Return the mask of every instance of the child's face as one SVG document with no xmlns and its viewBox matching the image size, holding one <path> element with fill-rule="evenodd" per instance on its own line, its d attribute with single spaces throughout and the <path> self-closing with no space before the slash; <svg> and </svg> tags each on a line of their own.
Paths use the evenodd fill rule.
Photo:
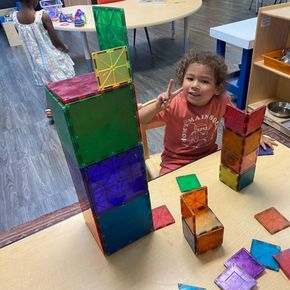
<svg viewBox="0 0 290 290">
<path fill-rule="evenodd" d="M 189 65 L 185 74 L 182 87 L 183 87 L 183 93 L 189 103 L 195 106 L 203 106 L 207 104 L 211 100 L 214 95 L 218 95 L 220 92 L 220 90 L 215 84 L 214 72 L 206 65 L 195 63 Z"/>
</svg>

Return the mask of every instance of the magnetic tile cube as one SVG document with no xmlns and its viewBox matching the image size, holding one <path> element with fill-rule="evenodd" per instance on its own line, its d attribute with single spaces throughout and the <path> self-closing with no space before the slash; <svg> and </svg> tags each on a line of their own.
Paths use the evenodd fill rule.
<svg viewBox="0 0 290 290">
<path fill-rule="evenodd" d="M 223 241 L 223 237 L 224 227 L 211 210 L 207 204 L 207 187 L 202 187 L 188 193 L 184 193 L 180 198 L 181 204 L 181 209 L 183 228 L 184 235 L 193 250 L 195 254 L 200 254 L 217 247 L 221 245 Z"/>
<path fill-rule="evenodd" d="M 233 171 L 227 167 L 226 167 L 221 164 L 220 166 L 219 179 L 228 186 L 237 191 L 241 190 L 253 182 L 254 178 L 255 170 L 255 166 L 242 173 L 243 174 L 238 174 Z"/>
<path fill-rule="evenodd" d="M 290 280 L 290 248 L 285 250 L 284 250 L 274 256 L 275 260 L 278 262 L 282 270 L 288 279 Z"/>
<path fill-rule="evenodd" d="M 129 201 L 124 205 L 114 208 L 100 216 L 95 217 L 96 221 L 97 230 L 100 234 L 100 239 L 102 243 L 105 255 L 109 255 L 149 233 L 153 231 L 153 225 L 150 200 L 149 194 L 145 194 L 137 197 Z"/>
<path fill-rule="evenodd" d="M 234 107 L 230 105 L 227 105 L 226 112 L 224 118 L 224 120 L 225 128 L 229 129 L 234 132 L 240 135 L 241 136 L 246 136 L 252 133 L 261 128 L 264 118 L 266 107 L 267 106 L 262 106 L 250 112 L 245 112 Z"/>
<path fill-rule="evenodd" d="M 221 151 L 221 163 L 226 167 L 227 167 L 236 173 L 241 174 L 243 173 L 252 167 L 256 166 L 257 156 L 257 149 L 252 152 L 246 155 L 238 155 L 227 149 L 227 148 L 223 147 Z"/>
<path fill-rule="evenodd" d="M 265 269 L 265 267 L 258 262 L 245 248 L 243 248 L 240 250 L 224 263 L 225 267 L 229 268 L 230 267 L 234 265 L 236 265 L 239 267 L 248 274 L 254 279 L 261 275 L 262 273 Z"/>
<path fill-rule="evenodd" d="M 116 47 L 124 46 L 128 46 L 128 40 L 124 9 L 118 8 L 106 7 L 96 6 L 92 6 L 93 12 L 97 34 L 98 41 L 100 50 L 104 50 Z"/>
<path fill-rule="evenodd" d="M 69 153 L 78 164 L 79 167 L 84 167 L 134 147 L 140 144 L 140 137 L 138 119 L 136 109 L 136 105 L 135 90 L 133 85 L 129 85 L 112 91 L 107 92 L 66 104 L 62 104 L 53 94 L 53 92 L 46 90 L 48 106 L 52 109 L 57 131 L 61 142 L 67 149 Z"/>
<path fill-rule="evenodd" d="M 185 192 L 193 190 L 201 187 L 201 185 L 196 175 L 197 174 L 190 174 L 188 175 L 180 176 L 176 177 L 177 182 L 181 192 Z"/>
<path fill-rule="evenodd" d="M 188 224 L 184 218 L 182 218 L 182 224 L 183 232 L 184 236 L 191 248 L 193 252 L 197 255 L 204 253 L 209 250 L 219 247 L 222 244 L 223 240 L 223 235 L 224 229 L 223 227 L 215 228 L 208 232 L 205 232 L 199 235 L 194 234 L 191 230 Z"/>
<path fill-rule="evenodd" d="M 251 246 L 250 253 L 258 262 L 267 268 L 272 270 L 279 271 L 279 266 L 277 262 L 275 260 L 273 256 L 277 254 L 281 251 L 281 247 L 277 245 L 275 245 L 265 242 L 254 239 L 253 238 Z"/>
<path fill-rule="evenodd" d="M 215 280 L 215 284 L 217 284 L 221 289 L 226 290 L 248 290 L 252 289 L 257 285 L 256 280 L 249 275 L 244 271 L 241 269 L 236 265 L 232 265 L 232 266 L 228 268 L 218 276 Z"/>
<path fill-rule="evenodd" d="M 98 216 L 110 210 L 115 207 L 120 206 L 139 195 L 147 194 L 148 190 L 143 152 L 142 146 L 140 145 L 129 150 L 113 156 L 109 158 L 81 169 L 78 168 L 76 163 L 72 159 L 64 147 L 64 151 L 70 172 L 79 198 L 88 199 L 91 207 L 93 210 L 96 216 Z"/>
<path fill-rule="evenodd" d="M 127 47 L 123 46 L 93 53 L 92 52 L 92 57 L 94 65 L 95 72 L 97 77 L 100 89 L 106 90 L 125 85 L 127 85 L 132 82 L 132 77 L 128 54 Z"/>
<path fill-rule="evenodd" d="M 225 128 L 224 128 L 223 132 L 222 143 L 222 148 L 226 148 L 234 153 L 234 154 L 239 155 L 247 155 L 252 152 L 258 149 L 260 142 L 261 134 L 262 130 L 260 129 L 249 135 L 245 137 L 240 136 L 237 134 Z"/>
</svg>

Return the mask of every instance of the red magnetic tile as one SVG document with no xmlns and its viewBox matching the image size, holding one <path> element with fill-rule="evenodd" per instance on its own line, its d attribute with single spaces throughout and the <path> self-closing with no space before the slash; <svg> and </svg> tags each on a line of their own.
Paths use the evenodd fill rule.
<svg viewBox="0 0 290 290">
<path fill-rule="evenodd" d="M 272 234 L 278 232 L 283 229 L 288 227 L 290 224 L 288 220 L 279 212 L 273 207 L 270 208 L 265 210 L 255 215 L 255 218 Z"/>
<path fill-rule="evenodd" d="M 96 95 L 101 92 L 100 91 L 96 76 L 94 72 L 86 74 L 79 76 L 73 78 L 47 84 L 47 87 L 52 94 L 62 103 L 65 104 Z"/>
<path fill-rule="evenodd" d="M 290 248 L 287 249 L 275 255 L 274 256 L 275 260 L 277 261 L 280 266 L 282 270 L 289 280 L 290 280 Z"/>
<path fill-rule="evenodd" d="M 154 230 L 156 230 L 171 224 L 174 223 L 175 223 L 175 221 L 173 217 L 166 206 L 167 205 L 162 205 L 152 210 L 152 214 L 153 220 Z"/>
</svg>

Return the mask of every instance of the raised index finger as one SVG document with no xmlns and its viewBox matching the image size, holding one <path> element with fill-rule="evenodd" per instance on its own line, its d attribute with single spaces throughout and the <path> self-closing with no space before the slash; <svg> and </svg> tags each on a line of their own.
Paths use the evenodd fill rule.
<svg viewBox="0 0 290 290">
<path fill-rule="evenodd" d="M 172 80 L 171 78 L 168 84 L 167 91 L 166 89 L 166 93 L 169 97 L 171 94 L 171 92 L 174 82 L 173 78 Z"/>
</svg>

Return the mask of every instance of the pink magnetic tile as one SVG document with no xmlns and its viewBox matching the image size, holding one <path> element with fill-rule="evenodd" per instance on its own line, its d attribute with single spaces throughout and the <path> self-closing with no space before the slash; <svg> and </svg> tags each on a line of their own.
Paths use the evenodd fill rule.
<svg viewBox="0 0 290 290">
<path fill-rule="evenodd" d="M 286 228 L 290 225 L 289 221 L 278 211 L 273 207 L 270 208 L 265 210 L 255 215 L 255 218 L 272 234 L 273 234 L 282 230 Z"/>
<path fill-rule="evenodd" d="M 232 265 L 232 266 L 228 268 L 218 276 L 215 280 L 215 282 L 221 289 L 226 290 L 249 290 L 256 286 L 256 280 L 249 275 L 244 271 L 241 269 L 236 265 Z"/>
<path fill-rule="evenodd" d="M 74 78 L 64 80 L 56 82 L 48 83 L 47 87 L 52 94 L 61 102 L 65 104 L 69 103 L 92 96 L 96 95 L 96 94 L 100 93 L 99 86 L 94 72 L 83 75 L 74 77 Z"/>
<path fill-rule="evenodd" d="M 174 223 L 175 223 L 175 221 L 173 217 L 166 206 L 167 205 L 163 205 L 153 209 L 152 212 L 153 222 L 154 230 L 156 230 L 171 224 Z"/>
<path fill-rule="evenodd" d="M 275 255 L 274 254 L 274 259 L 277 261 L 281 268 L 284 273 L 289 280 L 290 280 L 290 248 L 284 250 L 279 253 Z"/>
</svg>

